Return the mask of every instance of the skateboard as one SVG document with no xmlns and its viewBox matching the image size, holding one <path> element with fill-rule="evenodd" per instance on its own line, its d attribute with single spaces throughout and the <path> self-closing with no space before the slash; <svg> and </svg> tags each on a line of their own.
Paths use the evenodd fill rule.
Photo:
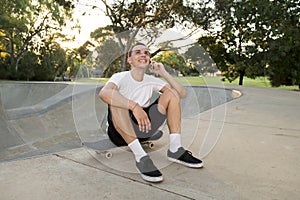
<svg viewBox="0 0 300 200">
<path fill-rule="evenodd" d="M 90 149 L 94 149 L 97 154 L 104 154 L 104 156 L 108 159 L 112 158 L 113 155 L 111 151 L 109 150 L 116 148 L 120 148 L 123 146 L 116 146 L 109 138 L 105 138 L 97 141 L 91 142 L 83 142 L 82 145 Z M 159 139 L 162 137 L 163 133 L 161 130 L 158 130 L 157 132 L 146 141 L 141 142 L 141 145 L 149 148 L 152 149 L 155 147 L 155 144 L 152 142 Z"/>
</svg>

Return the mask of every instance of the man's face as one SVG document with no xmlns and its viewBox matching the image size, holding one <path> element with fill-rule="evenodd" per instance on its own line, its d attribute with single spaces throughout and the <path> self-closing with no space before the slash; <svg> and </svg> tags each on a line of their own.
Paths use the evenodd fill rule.
<svg viewBox="0 0 300 200">
<path fill-rule="evenodd" d="M 132 50 L 131 57 L 128 57 L 128 63 L 132 65 L 134 67 L 147 67 L 149 65 L 150 59 L 150 54 L 149 50 L 146 46 L 140 45 L 136 45 Z"/>
</svg>

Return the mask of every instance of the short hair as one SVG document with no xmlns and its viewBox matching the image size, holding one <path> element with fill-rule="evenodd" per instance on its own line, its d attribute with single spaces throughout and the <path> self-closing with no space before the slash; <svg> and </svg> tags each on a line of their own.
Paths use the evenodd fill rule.
<svg viewBox="0 0 300 200">
<path fill-rule="evenodd" d="M 128 52 L 128 57 L 131 57 L 133 48 L 140 45 L 147 47 L 147 45 L 145 45 L 145 44 L 141 42 L 138 42 L 132 46 L 131 47 Z"/>
</svg>

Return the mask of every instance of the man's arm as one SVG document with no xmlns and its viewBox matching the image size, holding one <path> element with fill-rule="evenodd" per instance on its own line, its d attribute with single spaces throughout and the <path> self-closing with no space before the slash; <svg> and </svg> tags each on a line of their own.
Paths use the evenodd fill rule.
<svg viewBox="0 0 300 200">
<path fill-rule="evenodd" d="M 181 98 L 186 98 L 187 94 L 185 89 L 182 84 L 181 84 L 172 77 L 174 76 L 172 76 L 167 72 L 166 74 L 162 76 L 169 84 L 171 87 L 171 88 L 175 89 L 180 97 Z"/>
<path fill-rule="evenodd" d="M 106 103 L 112 106 L 127 109 L 132 111 L 138 123 L 140 131 L 144 132 L 148 132 L 149 131 L 151 127 L 151 123 L 147 115 L 147 114 L 139 104 L 126 98 L 122 95 L 121 95 L 117 89 L 117 86 L 113 83 L 108 83 L 100 90 L 99 95 L 100 99 L 104 101 Z"/>
<path fill-rule="evenodd" d="M 100 90 L 99 94 L 99 98 L 109 105 L 126 109 L 131 110 L 133 110 L 137 105 L 137 103 L 126 98 L 122 95 L 121 95 L 117 89 L 117 86 L 113 83 L 108 83 Z"/>
<path fill-rule="evenodd" d="M 153 62 L 153 69 L 149 70 L 151 71 L 157 75 L 159 75 L 166 80 L 169 84 L 171 88 L 175 89 L 180 97 L 181 98 L 186 98 L 187 94 L 185 89 L 184 86 L 174 79 L 174 77 L 169 74 L 165 69 L 163 64 L 161 63 L 159 63 Z M 166 86 L 162 89 L 161 93 L 162 92 L 169 87 L 167 87 Z"/>
</svg>

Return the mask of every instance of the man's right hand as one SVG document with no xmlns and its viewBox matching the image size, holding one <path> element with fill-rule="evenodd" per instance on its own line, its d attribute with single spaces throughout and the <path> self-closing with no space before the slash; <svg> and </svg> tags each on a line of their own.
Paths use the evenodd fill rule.
<svg viewBox="0 0 300 200">
<path fill-rule="evenodd" d="M 151 129 L 151 123 L 146 112 L 144 111 L 142 107 L 137 104 L 133 109 L 132 111 L 134 116 L 135 117 L 137 121 L 139 126 L 139 130 L 142 132 L 144 132 L 148 133 Z"/>
</svg>

